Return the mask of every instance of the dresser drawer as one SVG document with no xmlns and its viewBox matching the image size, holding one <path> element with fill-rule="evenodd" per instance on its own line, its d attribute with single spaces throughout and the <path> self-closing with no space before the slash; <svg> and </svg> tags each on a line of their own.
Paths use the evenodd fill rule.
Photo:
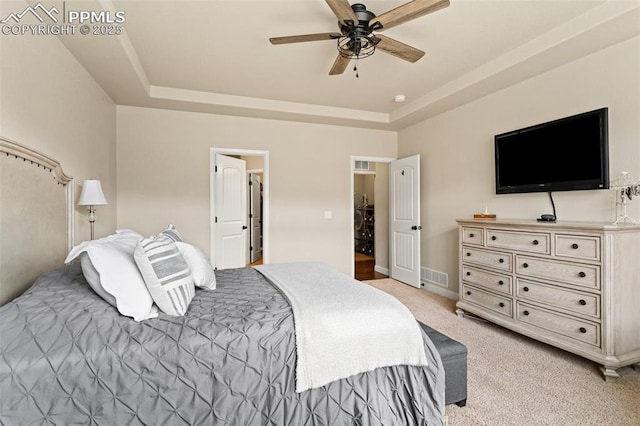
<svg viewBox="0 0 640 426">
<path fill-rule="evenodd" d="M 512 280 L 510 276 L 493 273 L 481 270 L 468 265 L 463 265 L 462 274 L 462 280 L 469 283 L 491 290 L 511 295 L 512 293 Z"/>
<path fill-rule="evenodd" d="M 600 238 L 596 236 L 586 236 L 566 235 L 558 234 L 555 238 L 555 256 L 598 261 L 600 260 Z"/>
<path fill-rule="evenodd" d="M 544 259 L 526 256 L 516 255 L 515 270 L 517 274 L 544 279 L 548 279 L 564 283 L 571 284 L 587 288 L 596 289 L 600 289 L 600 267 L 595 265 L 589 265 Z"/>
<path fill-rule="evenodd" d="M 472 248 L 471 247 L 463 246 L 462 255 L 462 261 L 466 263 L 470 263 L 510 272 L 512 271 L 512 254 Z"/>
<path fill-rule="evenodd" d="M 526 280 L 518 278 L 516 281 L 516 294 L 518 298 L 536 302 L 569 311 L 590 316 L 596 319 L 600 319 L 600 296 L 598 295 L 567 289 L 560 287 Z"/>
<path fill-rule="evenodd" d="M 475 303 L 483 307 L 492 311 L 509 317 L 513 317 L 512 310 L 512 299 L 505 297 L 501 297 L 485 291 L 481 290 L 476 287 L 465 285 L 463 285 L 463 293 L 461 296 L 464 300 Z"/>
<path fill-rule="evenodd" d="M 484 232 L 482 228 L 463 227 L 461 233 L 462 231 L 462 242 L 466 244 L 470 244 L 483 245 L 484 241 Z"/>
<path fill-rule="evenodd" d="M 501 248 L 511 250 L 531 252 L 531 253 L 550 254 L 550 234 L 546 233 L 522 232 L 517 232 L 488 229 L 487 234 L 486 247 Z"/>
<path fill-rule="evenodd" d="M 520 321 L 552 332 L 565 337 L 569 340 L 582 342 L 593 346 L 600 347 L 600 328 L 599 324 L 594 323 L 558 313 L 537 308 L 523 303 L 517 302 L 516 311 L 516 319 Z"/>
</svg>

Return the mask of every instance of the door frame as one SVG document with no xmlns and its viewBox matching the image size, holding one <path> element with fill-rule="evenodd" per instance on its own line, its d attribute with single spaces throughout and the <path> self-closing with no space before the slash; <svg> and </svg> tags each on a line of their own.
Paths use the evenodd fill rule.
<svg viewBox="0 0 640 426">
<path fill-rule="evenodd" d="M 390 163 L 398 158 L 392 157 L 380 157 L 364 156 L 352 155 L 350 158 L 350 207 L 351 217 L 350 221 L 351 225 L 350 238 L 350 244 L 353 246 L 355 238 L 354 221 L 354 215 L 353 213 L 355 208 L 354 197 L 355 181 L 354 183 L 355 165 L 356 161 L 366 161 L 378 163 Z M 355 251 L 352 247 L 350 251 L 351 255 L 351 276 L 355 278 Z"/>
<path fill-rule="evenodd" d="M 215 205 L 215 187 L 216 179 L 214 170 L 216 154 L 229 155 L 254 156 L 263 158 L 263 222 L 263 263 L 269 263 L 269 244 L 270 240 L 269 235 L 269 159 L 269 151 L 231 148 L 218 148 L 210 147 L 210 154 L 209 175 L 210 183 L 210 216 L 209 220 L 210 230 L 209 235 L 210 259 L 215 259 L 215 228 L 214 217 L 216 216 Z"/>
</svg>

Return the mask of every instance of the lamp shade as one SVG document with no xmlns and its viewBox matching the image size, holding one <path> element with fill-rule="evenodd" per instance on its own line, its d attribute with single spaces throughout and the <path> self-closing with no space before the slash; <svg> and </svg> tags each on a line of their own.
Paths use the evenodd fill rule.
<svg viewBox="0 0 640 426">
<path fill-rule="evenodd" d="M 101 184 L 99 180 L 85 180 L 83 184 L 82 191 L 77 205 L 104 205 L 108 204 L 102 191 Z"/>
</svg>

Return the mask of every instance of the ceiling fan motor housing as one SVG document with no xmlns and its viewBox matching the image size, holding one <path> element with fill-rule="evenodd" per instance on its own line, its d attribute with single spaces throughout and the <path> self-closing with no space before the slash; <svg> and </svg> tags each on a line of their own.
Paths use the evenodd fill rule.
<svg viewBox="0 0 640 426">
<path fill-rule="evenodd" d="M 368 24 L 376 15 L 366 9 L 365 5 L 358 3 L 354 3 L 351 7 L 359 22 L 353 22 L 349 21 L 340 25 L 341 32 L 343 36 L 338 44 L 338 49 L 343 57 L 357 57 L 361 58 L 369 56 L 375 51 L 375 46 L 380 40 L 372 35 L 374 28 Z"/>
</svg>

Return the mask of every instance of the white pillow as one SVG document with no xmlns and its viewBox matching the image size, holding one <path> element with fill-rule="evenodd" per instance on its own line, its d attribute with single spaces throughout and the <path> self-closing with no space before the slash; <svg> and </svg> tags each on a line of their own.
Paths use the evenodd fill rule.
<svg viewBox="0 0 640 426">
<path fill-rule="evenodd" d="M 117 307 L 116 299 L 112 295 L 105 291 L 101 284 L 100 279 L 100 275 L 91 262 L 91 260 L 87 252 L 82 252 L 80 255 L 80 262 L 82 271 L 84 276 L 86 280 L 95 292 L 106 301 L 113 306 Z"/>
<path fill-rule="evenodd" d="M 157 305 L 164 313 L 174 316 L 183 316 L 195 294 L 194 282 L 189 267 L 172 239 L 164 235 L 156 238 L 140 239 L 135 248 L 134 258 L 143 277 L 150 294 Z"/>
<path fill-rule="evenodd" d="M 157 308 L 153 306 L 153 301 L 133 257 L 136 245 L 141 236 L 130 230 L 123 230 L 101 239 L 82 242 L 72 249 L 65 260 L 67 264 L 84 252 L 90 261 L 83 264 L 81 256 L 81 265 L 88 282 L 95 291 L 108 302 L 114 305 L 122 315 L 131 317 L 137 321 L 157 317 Z M 113 297 L 105 297 L 105 293 Z M 100 280 L 95 280 L 97 275 Z"/>
<path fill-rule="evenodd" d="M 175 242 L 176 245 L 180 251 L 191 271 L 195 286 L 211 290 L 216 289 L 216 280 L 215 273 L 210 261 L 202 251 L 197 247 L 187 243 L 181 242 Z"/>
</svg>

